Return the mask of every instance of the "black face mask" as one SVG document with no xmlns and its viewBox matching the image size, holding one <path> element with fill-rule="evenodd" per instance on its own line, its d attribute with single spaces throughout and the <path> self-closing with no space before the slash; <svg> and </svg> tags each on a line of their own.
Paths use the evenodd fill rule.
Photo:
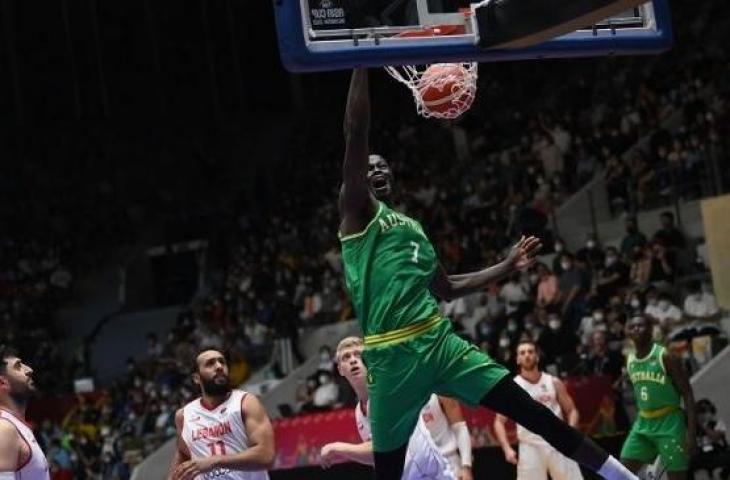
<svg viewBox="0 0 730 480">
<path fill-rule="evenodd" d="M 202 387 L 206 394 L 213 396 L 221 396 L 226 394 L 230 392 L 232 388 L 228 378 L 225 383 L 216 383 L 214 379 L 205 380 L 201 379 Z"/>
</svg>

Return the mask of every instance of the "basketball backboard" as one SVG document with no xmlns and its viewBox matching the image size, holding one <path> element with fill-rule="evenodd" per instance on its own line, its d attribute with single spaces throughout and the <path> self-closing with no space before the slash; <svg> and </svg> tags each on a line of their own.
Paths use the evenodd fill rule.
<svg viewBox="0 0 730 480">
<path fill-rule="evenodd" d="M 454 0 L 274 0 L 281 57 L 286 68 L 296 72 L 347 69 L 360 66 L 415 65 L 442 62 L 487 62 L 544 58 L 556 58 L 657 53 L 668 49 L 673 41 L 667 0 L 653 0 L 577 29 L 565 21 L 556 28 L 546 28 L 544 18 L 551 16 L 551 4 L 569 0 L 490 0 L 476 4 L 444 4 Z M 513 29 L 514 18 L 525 11 L 525 5 L 538 5 L 539 26 L 535 30 L 534 22 L 520 20 L 520 28 Z M 610 4 L 615 9 L 617 4 L 629 4 L 632 0 L 588 0 L 589 2 Z M 538 31 L 538 35 L 528 35 L 532 31 Z"/>
</svg>

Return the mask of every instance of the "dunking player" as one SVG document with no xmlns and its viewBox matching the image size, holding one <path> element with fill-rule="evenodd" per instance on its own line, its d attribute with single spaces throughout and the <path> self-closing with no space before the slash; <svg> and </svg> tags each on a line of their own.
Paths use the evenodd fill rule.
<svg viewBox="0 0 730 480">
<path fill-rule="evenodd" d="M 17 353 L 8 347 L 0 344 L 0 480 L 50 480 L 47 461 L 30 428 L 25 421 L 25 411 L 30 397 L 35 393 L 36 389 L 32 376 L 33 372 L 32 368 L 22 362 Z"/>
<path fill-rule="evenodd" d="M 436 298 L 451 299 L 484 289 L 490 282 L 531 265 L 541 244 L 534 238 L 520 239 L 503 262 L 480 271 L 458 275 L 447 275 L 439 263 L 434 249 L 418 222 L 392 209 L 385 203 L 392 191 L 392 172 L 384 158 L 369 153 L 370 106 L 367 71 L 359 68 L 352 75 L 344 124 L 346 142 L 340 198 L 340 231 L 346 284 L 365 335 L 363 359 L 369 370 L 368 384 L 376 476 L 377 480 L 393 480 L 401 478 L 409 438 L 418 420 L 420 410 L 434 392 L 473 405 L 481 404 L 506 415 L 544 438 L 560 452 L 575 459 L 609 479 L 635 479 L 633 474 L 589 439 L 560 420 L 546 407 L 535 401 L 508 376 L 508 371 L 485 354 L 453 333 L 450 322 L 439 316 Z"/>
<path fill-rule="evenodd" d="M 362 442 L 357 444 L 338 442 L 328 444 L 323 447 L 321 453 L 322 467 L 327 468 L 334 464 L 346 461 L 352 461 L 369 465 L 373 465 L 373 450 L 369 417 L 370 406 L 366 379 L 369 373 L 361 358 L 363 343 L 359 337 L 348 337 L 340 341 L 336 353 L 338 370 L 348 381 L 355 391 L 359 401 L 355 408 L 356 423 Z M 405 464 L 402 479 L 409 480 L 459 480 L 446 457 L 442 454 L 433 440 L 423 421 L 418 421 L 408 442 Z"/>
<path fill-rule="evenodd" d="M 667 351 L 665 347 L 653 343 L 652 322 L 644 315 L 632 318 L 627 324 L 627 332 L 635 347 L 635 354 L 629 355 L 627 362 L 627 372 L 634 389 L 638 411 L 638 417 L 625 442 L 621 452 L 621 460 L 633 471 L 638 471 L 643 465 L 653 463 L 658 455 L 661 458 L 670 480 L 681 480 L 686 478 L 686 473 L 689 467 L 689 459 L 696 446 L 696 418 L 693 392 L 687 375 L 679 359 Z M 680 406 L 680 400 L 684 401 L 687 421 L 685 425 L 685 415 Z"/>
<path fill-rule="evenodd" d="M 548 444 L 544 439 L 517 424 L 517 434 L 519 442 L 519 456 L 510 445 L 505 427 L 506 417 L 498 413 L 494 425 L 496 435 L 502 447 L 507 461 L 517 465 L 517 480 L 548 480 L 548 471 L 552 480 L 570 480 L 583 478 L 579 467 L 576 462 L 564 456 Z M 565 418 L 571 427 L 577 427 L 579 420 L 579 413 L 563 382 L 539 369 L 539 357 L 535 343 L 529 340 L 518 343 L 516 361 L 520 370 L 514 381 L 529 393 L 532 398 L 543 404 L 561 419 Z"/>
<path fill-rule="evenodd" d="M 200 388 L 202 396 L 176 412 L 175 421 L 177 429 L 178 446 L 170 468 L 169 479 L 174 480 L 265 480 L 269 478 L 266 470 L 273 462 L 275 452 L 273 428 L 262 404 L 254 395 L 231 387 L 229 379 L 227 361 L 223 353 L 214 349 L 205 349 L 197 355 L 193 369 L 193 380 Z"/>
</svg>

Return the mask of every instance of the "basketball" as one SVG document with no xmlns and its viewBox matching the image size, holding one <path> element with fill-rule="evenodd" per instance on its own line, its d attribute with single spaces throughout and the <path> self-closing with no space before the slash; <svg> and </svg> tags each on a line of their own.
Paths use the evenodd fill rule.
<svg viewBox="0 0 730 480">
<path fill-rule="evenodd" d="M 432 115 L 445 117 L 451 111 L 466 111 L 471 105 L 475 96 L 475 85 L 471 82 L 468 70 L 462 64 L 435 64 L 428 67 L 422 75 L 418 83 L 418 90 L 423 102 L 424 110 Z"/>
</svg>

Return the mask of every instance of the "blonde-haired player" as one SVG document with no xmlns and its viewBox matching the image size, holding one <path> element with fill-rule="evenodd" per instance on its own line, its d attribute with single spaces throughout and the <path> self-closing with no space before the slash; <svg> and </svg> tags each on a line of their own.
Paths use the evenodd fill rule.
<svg viewBox="0 0 730 480">
<path fill-rule="evenodd" d="M 368 415 L 368 395 L 367 384 L 370 378 L 367 369 L 362 360 L 363 342 L 360 337 L 347 337 L 338 344 L 336 358 L 339 373 L 346 378 L 355 391 L 359 401 L 355 408 L 357 428 L 363 442 L 355 444 L 336 442 L 325 445 L 321 451 L 321 461 L 324 468 L 340 462 L 352 461 L 368 465 L 374 464 L 370 422 Z M 402 478 L 408 480 L 453 480 L 458 478 L 454 472 L 449 461 L 441 452 L 434 442 L 424 421 L 420 419 L 409 441 L 404 469 Z"/>
<path fill-rule="evenodd" d="M 517 434 L 519 442 L 519 455 L 510 445 L 505 427 L 506 417 L 497 414 L 494 425 L 496 435 L 502 447 L 507 461 L 517 465 L 517 480 L 547 480 L 548 472 L 553 480 L 574 480 L 583 478 L 578 463 L 563 455 L 546 442 L 544 438 L 517 424 Z M 539 370 L 539 356 L 536 345 L 531 341 L 523 341 L 518 344 L 516 362 L 520 371 L 514 380 L 534 399 L 543 404 L 557 416 L 566 419 L 571 427 L 577 427 L 579 420 L 579 413 L 563 382 L 557 378 Z"/>
</svg>

